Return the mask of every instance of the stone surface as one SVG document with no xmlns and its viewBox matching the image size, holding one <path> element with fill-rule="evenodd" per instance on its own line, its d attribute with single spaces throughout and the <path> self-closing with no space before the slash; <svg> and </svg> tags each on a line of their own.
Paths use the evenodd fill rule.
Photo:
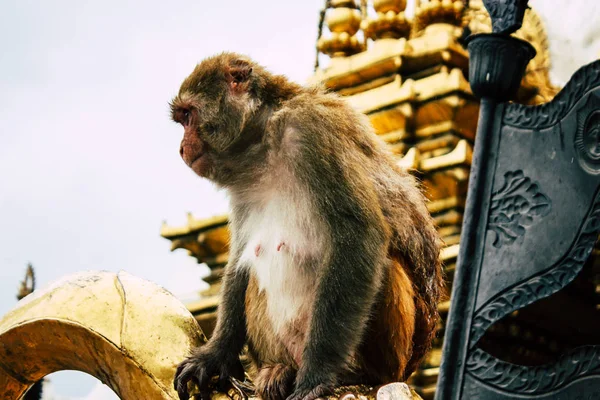
<svg viewBox="0 0 600 400">
<path fill-rule="evenodd" d="M 379 388 L 376 394 L 376 400 L 417 400 L 422 399 L 405 383 L 398 382 L 385 385 Z"/>
</svg>

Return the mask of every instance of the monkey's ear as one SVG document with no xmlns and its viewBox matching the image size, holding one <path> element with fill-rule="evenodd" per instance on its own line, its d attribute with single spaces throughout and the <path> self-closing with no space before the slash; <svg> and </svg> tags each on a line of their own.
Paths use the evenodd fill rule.
<svg viewBox="0 0 600 400">
<path fill-rule="evenodd" d="M 227 78 L 231 88 L 237 90 L 244 90 L 252 72 L 252 68 L 251 64 L 246 61 L 242 60 L 237 60 L 229 66 L 227 73 Z"/>
</svg>

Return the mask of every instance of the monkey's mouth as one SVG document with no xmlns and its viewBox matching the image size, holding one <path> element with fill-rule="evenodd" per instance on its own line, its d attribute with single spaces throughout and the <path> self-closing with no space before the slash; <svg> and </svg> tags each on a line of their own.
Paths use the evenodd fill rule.
<svg viewBox="0 0 600 400">
<path fill-rule="evenodd" d="M 208 168 L 208 160 L 207 153 L 205 152 L 201 152 L 190 162 L 189 167 L 197 174 L 201 176 L 203 176 L 206 171 Z"/>
<path fill-rule="evenodd" d="M 205 154 L 205 152 L 200 152 L 202 153 L 197 154 L 191 161 L 189 165 L 191 167 L 193 167 L 195 163 L 196 163 L 202 159 L 202 158 Z"/>
<path fill-rule="evenodd" d="M 202 157 L 203 159 L 206 154 L 207 153 L 203 151 L 203 152 L 197 154 L 195 158 L 190 163 L 190 168 L 192 168 L 193 169 L 195 165 L 201 163 L 202 161 Z"/>
</svg>

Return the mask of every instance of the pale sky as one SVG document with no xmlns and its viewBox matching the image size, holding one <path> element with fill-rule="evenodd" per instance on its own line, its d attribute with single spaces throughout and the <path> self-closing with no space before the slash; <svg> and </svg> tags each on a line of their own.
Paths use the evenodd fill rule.
<svg viewBox="0 0 600 400">
<path fill-rule="evenodd" d="M 167 103 L 177 91 L 179 83 L 202 58 L 224 50 L 246 53 L 274 71 L 303 83 L 312 73 L 318 17 L 323 0 L 281 1 L 270 0 L 188 1 L 56 1 L 5 0 L 0 3 L 0 249 L 0 317 L 16 304 L 15 296 L 27 262 L 34 263 L 39 287 L 67 274 L 86 269 L 124 270 L 162 285 L 182 299 L 192 298 L 200 287 L 201 268 L 182 250 L 170 253 L 170 243 L 158 235 L 163 219 L 174 225 L 184 224 L 187 211 L 200 218 L 227 211 L 226 198 L 188 170 L 177 153 L 182 130 L 169 120 Z M 561 83 L 578 67 L 600 56 L 598 22 L 600 16 L 593 0 L 571 0 L 568 7 L 556 8 L 557 3 L 540 0 L 531 2 L 547 20 L 554 52 L 564 55 L 554 62 L 561 70 L 553 76 Z M 108 399 L 101 386 L 94 387 L 96 380 L 79 374 L 63 373 L 51 377 L 54 400 Z"/>
</svg>

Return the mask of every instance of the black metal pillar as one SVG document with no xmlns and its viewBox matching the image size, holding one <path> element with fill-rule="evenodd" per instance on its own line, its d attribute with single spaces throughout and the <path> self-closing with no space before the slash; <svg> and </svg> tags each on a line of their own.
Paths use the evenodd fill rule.
<svg viewBox="0 0 600 400">
<path fill-rule="evenodd" d="M 493 33 L 475 35 L 467 39 L 470 56 L 469 81 L 474 94 L 481 99 L 479 118 L 467 198 L 461 235 L 459 252 L 451 297 L 451 303 L 443 348 L 443 355 L 435 398 L 439 400 L 451 400 L 460 399 L 469 340 L 469 330 L 474 310 L 476 289 L 478 284 L 483 254 L 484 237 L 486 233 L 491 194 L 500 136 L 500 129 L 497 125 L 504 106 L 503 102 L 507 101 L 516 94 L 527 64 L 535 54 L 533 47 L 528 43 L 510 36 L 510 34 L 520 28 L 528 0 L 484 0 L 485 5 L 492 18 Z"/>
</svg>

